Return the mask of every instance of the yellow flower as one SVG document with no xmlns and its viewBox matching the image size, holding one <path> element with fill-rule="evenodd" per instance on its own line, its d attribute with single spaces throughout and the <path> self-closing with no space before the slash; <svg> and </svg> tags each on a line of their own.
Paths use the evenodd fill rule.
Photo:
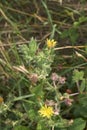
<svg viewBox="0 0 87 130">
<path fill-rule="evenodd" d="M 46 43 L 48 47 L 48 48 L 52 48 L 55 47 L 57 42 L 55 41 L 53 40 L 55 39 L 49 40 L 51 39 L 47 39 L 46 42 Z"/>
<path fill-rule="evenodd" d="M 44 106 L 43 105 L 39 111 L 38 111 L 42 117 L 45 117 L 50 118 L 54 113 L 53 108 L 51 107 L 47 107 L 47 105 Z"/>
</svg>

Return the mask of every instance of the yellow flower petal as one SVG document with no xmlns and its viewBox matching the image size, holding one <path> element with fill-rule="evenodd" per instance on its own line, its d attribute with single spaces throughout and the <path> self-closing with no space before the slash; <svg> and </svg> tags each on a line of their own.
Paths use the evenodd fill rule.
<svg viewBox="0 0 87 130">
<path fill-rule="evenodd" d="M 45 117 L 50 118 L 54 113 L 53 108 L 52 107 L 48 107 L 45 105 L 46 106 L 42 106 L 42 108 L 38 111 L 42 117 Z"/>
<path fill-rule="evenodd" d="M 52 48 L 55 47 L 57 42 L 55 41 L 53 40 L 55 39 L 49 40 L 51 39 L 47 39 L 46 43 L 48 47 L 48 48 Z"/>
</svg>

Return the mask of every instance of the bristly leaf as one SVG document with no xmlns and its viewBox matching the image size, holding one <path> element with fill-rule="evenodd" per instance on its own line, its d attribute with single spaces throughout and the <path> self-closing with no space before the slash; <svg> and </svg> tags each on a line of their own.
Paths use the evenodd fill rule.
<svg viewBox="0 0 87 130">
<path fill-rule="evenodd" d="M 26 63 L 30 63 L 34 58 L 36 54 L 36 52 L 38 49 L 38 45 L 35 39 L 33 38 L 32 37 L 28 45 L 25 44 L 20 46 L 20 51 L 22 54 L 23 59 L 25 62 Z"/>
<path fill-rule="evenodd" d="M 34 54 L 35 54 L 38 48 L 38 46 L 36 40 L 33 38 L 31 38 L 31 40 L 29 44 L 29 48 L 31 53 Z"/>
<path fill-rule="evenodd" d="M 81 118 L 76 118 L 78 119 L 75 119 L 73 123 L 68 129 L 69 130 L 84 130 L 84 129 L 86 125 L 86 121 Z"/>
<path fill-rule="evenodd" d="M 77 69 L 73 71 L 73 82 L 77 82 L 84 79 L 83 76 L 84 78 L 84 72 L 82 71 L 78 71 Z"/>
</svg>

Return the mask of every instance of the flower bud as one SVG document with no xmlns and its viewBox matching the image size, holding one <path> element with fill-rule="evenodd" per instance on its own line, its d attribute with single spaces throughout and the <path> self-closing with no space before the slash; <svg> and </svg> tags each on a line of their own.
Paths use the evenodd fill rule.
<svg viewBox="0 0 87 130">
<path fill-rule="evenodd" d="M 52 73 L 51 78 L 53 81 L 58 81 L 58 77 L 59 77 L 56 73 Z"/>
<path fill-rule="evenodd" d="M 31 82 L 35 84 L 38 80 L 38 75 L 35 73 L 34 73 L 30 75 L 29 78 Z"/>
<path fill-rule="evenodd" d="M 64 77 L 59 77 L 58 81 L 59 81 L 60 84 L 65 84 L 65 82 L 66 78 Z"/>
<path fill-rule="evenodd" d="M 71 106 L 73 101 L 72 99 L 66 98 L 64 101 L 67 106 Z"/>
</svg>

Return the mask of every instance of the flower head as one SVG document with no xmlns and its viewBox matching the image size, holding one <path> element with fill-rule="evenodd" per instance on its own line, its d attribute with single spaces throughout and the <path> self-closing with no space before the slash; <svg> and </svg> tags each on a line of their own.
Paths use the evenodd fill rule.
<svg viewBox="0 0 87 130">
<path fill-rule="evenodd" d="M 29 77 L 31 82 L 33 83 L 37 83 L 38 79 L 38 75 L 35 73 L 34 73 L 29 76 L 31 77 Z"/>
<path fill-rule="evenodd" d="M 51 39 L 47 39 L 46 43 L 48 47 L 48 48 L 52 48 L 55 47 L 57 42 L 55 41 L 53 40 L 55 39 L 49 40 Z"/>
<path fill-rule="evenodd" d="M 58 81 L 59 76 L 55 73 L 52 73 L 51 78 L 53 81 Z"/>
<path fill-rule="evenodd" d="M 66 77 L 61 77 L 60 75 L 59 80 L 58 82 L 63 85 L 64 84 L 65 84 Z"/>
<path fill-rule="evenodd" d="M 53 108 L 51 107 L 47 107 L 47 105 L 44 106 L 43 105 L 39 111 L 38 111 L 42 117 L 45 117 L 50 118 L 54 113 Z"/>
<path fill-rule="evenodd" d="M 73 101 L 73 99 L 67 98 L 66 97 L 65 101 L 64 101 L 67 106 L 71 106 Z"/>
<path fill-rule="evenodd" d="M 45 103 L 46 105 L 51 107 L 55 105 L 55 102 L 52 100 L 50 100 L 46 99 Z"/>
</svg>

